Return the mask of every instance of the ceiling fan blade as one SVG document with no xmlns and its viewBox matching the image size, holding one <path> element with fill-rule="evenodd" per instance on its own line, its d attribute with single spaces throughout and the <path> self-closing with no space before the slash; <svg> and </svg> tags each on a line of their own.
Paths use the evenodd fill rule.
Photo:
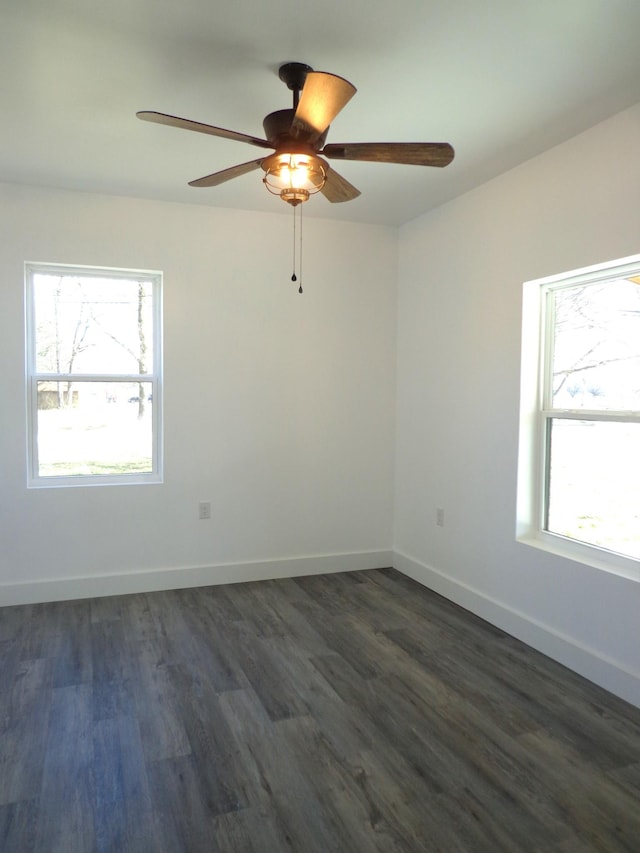
<svg viewBox="0 0 640 853">
<path fill-rule="evenodd" d="M 260 167 L 263 159 L 259 159 L 241 164 L 213 173 L 209 175 L 189 182 L 189 186 L 198 187 L 213 187 L 252 171 Z"/>
<path fill-rule="evenodd" d="M 312 131 L 312 139 L 320 137 L 325 130 L 356 92 L 356 88 L 345 79 L 336 75 L 324 72 L 308 72 L 292 124 L 292 131 L 294 135 L 307 134 Z"/>
<path fill-rule="evenodd" d="M 153 111 L 140 111 L 136 113 L 138 118 L 147 121 L 188 130 L 194 131 L 228 139 L 243 142 L 264 148 L 272 149 L 273 147 L 270 143 L 265 140 L 242 133 L 225 129 L 186 119 Z"/>
<path fill-rule="evenodd" d="M 362 193 L 359 190 L 333 169 L 329 168 L 327 171 L 325 183 L 321 191 L 327 200 L 333 203 L 346 202 L 356 198 Z"/>
<path fill-rule="evenodd" d="M 345 143 L 343 144 L 329 144 L 324 147 L 321 154 L 326 157 L 346 160 L 369 161 L 414 165 L 443 167 L 449 164 L 454 158 L 454 149 L 447 143 Z"/>
</svg>

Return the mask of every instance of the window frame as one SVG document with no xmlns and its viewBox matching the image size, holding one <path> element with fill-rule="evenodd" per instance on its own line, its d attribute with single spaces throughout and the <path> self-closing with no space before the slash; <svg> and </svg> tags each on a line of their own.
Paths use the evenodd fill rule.
<svg viewBox="0 0 640 853">
<path fill-rule="evenodd" d="M 516 527 L 517 541 L 635 580 L 640 580 L 640 560 L 605 548 L 547 530 L 551 426 L 554 420 L 568 420 L 640 423 L 640 411 L 554 408 L 552 403 L 553 335 L 555 324 L 553 294 L 562 289 L 640 275 L 640 254 L 626 258 L 526 282 L 523 287 L 521 384 Z"/>
<path fill-rule="evenodd" d="M 158 484 L 163 482 L 163 403 L 162 310 L 163 276 L 162 271 L 116 268 L 71 264 L 55 264 L 29 261 L 25 263 L 25 368 L 27 443 L 27 488 L 45 488 Z M 35 274 L 105 278 L 150 282 L 152 290 L 153 369 L 149 373 L 111 374 L 38 372 L 37 368 L 34 278 Z M 42 476 L 39 472 L 38 443 L 38 382 L 91 382 L 98 383 L 139 382 L 150 383 L 153 399 L 151 411 L 152 471 L 124 474 L 104 474 L 53 476 Z"/>
</svg>

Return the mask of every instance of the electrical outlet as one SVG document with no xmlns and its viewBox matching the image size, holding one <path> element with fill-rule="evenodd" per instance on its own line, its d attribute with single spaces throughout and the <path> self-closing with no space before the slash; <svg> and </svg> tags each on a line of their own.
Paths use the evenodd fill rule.
<svg viewBox="0 0 640 853">
<path fill-rule="evenodd" d="M 200 520 L 207 520 L 211 519 L 211 503 L 207 501 L 203 501 L 199 503 L 198 510 L 198 516 Z"/>
<path fill-rule="evenodd" d="M 436 508 L 436 525 L 442 527 L 444 526 L 444 508 Z"/>
</svg>

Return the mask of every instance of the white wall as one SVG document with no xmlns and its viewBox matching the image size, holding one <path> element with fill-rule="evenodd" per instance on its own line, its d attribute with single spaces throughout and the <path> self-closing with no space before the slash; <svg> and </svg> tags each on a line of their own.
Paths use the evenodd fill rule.
<svg viewBox="0 0 640 853">
<path fill-rule="evenodd" d="M 640 706 L 640 584 L 515 543 L 515 527 L 522 282 L 640 252 L 640 104 L 401 229 L 399 251 L 397 429 L 395 525 L 396 566 Z M 435 526 L 436 507 L 445 509 L 445 527 Z"/>
<path fill-rule="evenodd" d="M 326 570 L 389 565 L 392 558 L 393 444 L 397 235 L 393 229 L 307 219 L 304 226 L 304 295 L 299 295 L 291 281 L 292 215 L 262 214 L 0 185 L 0 588 L 0 604 Z M 164 270 L 165 478 L 164 485 L 26 490 L 23 296 L 25 260 Z M 212 501 L 212 521 L 197 520 L 200 500 Z"/>
</svg>

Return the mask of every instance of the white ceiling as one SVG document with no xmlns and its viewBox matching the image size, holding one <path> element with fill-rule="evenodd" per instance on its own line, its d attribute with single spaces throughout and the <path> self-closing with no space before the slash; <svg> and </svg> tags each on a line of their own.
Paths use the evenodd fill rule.
<svg viewBox="0 0 640 853">
<path fill-rule="evenodd" d="M 156 110 L 263 137 L 262 119 L 268 112 L 291 106 L 291 94 L 277 76 L 279 64 L 296 60 L 348 78 L 359 92 L 334 121 L 327 142 L 448 141 L 457 150 L 454 162 L 445 169 L 333 161 L 340 172 L 363 192 L 356 201 L 332 205 L 319 195 L 305 206 L 305 215 L 373 223 L 400 224 L 470 189 L 640 100 L 640 0 L 323 0 L 102 0 L 7 0 L 0 11 L 0 180 L 4 181 L 158 199 L 286 213 L 290 209 L 263 189 L 260 170 L 213 189 L 188 188 L 187 181 L 259 156 L 255 148 L 236 142 L 142 122 L 134 117 L 137 110 Z"/>
</svg>

